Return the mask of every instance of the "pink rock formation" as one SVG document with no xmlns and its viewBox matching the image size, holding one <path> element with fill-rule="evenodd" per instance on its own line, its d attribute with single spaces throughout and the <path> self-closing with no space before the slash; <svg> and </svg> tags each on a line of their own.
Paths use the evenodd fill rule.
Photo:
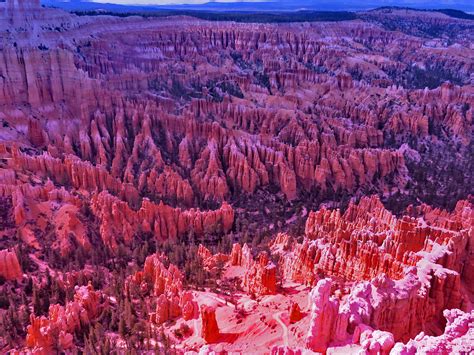
<svg viewBox="0 0 474 355">
<path fill-rule="evenodd" d="M 22 272 L 21 267 L 17 258 L 16 253 L 11 251 L 5 250 L 0 250 L 0 276 L 8 280 L 19 280 L 23 276 Z"/>
<path fill-rule="evenodd" d="M 277 289 L 277 266 L 270 260 L 269 255 L 265 252 L 261 252 L 254 261 L 251 250 L 246 243 L 242 248 L 239 243 L 234 243 L 233 247 L 230 255 L 220 254 L 213 254 L 201 244 L 198 249 L 198 254 L 202 261 L 206 269 L 215 273 L 219 267 L 222 269 L 226 266 L 242 266 L 244 270 L 243 284 L 247 292 L 255 296 L 261 296 L 275 294 Z"/>
<path fill-rule="evenodd" d="M 267 253 L 263 252 L 257 256 L 255 261 L 251 263 L 244 276 L 244 285 L 248 293 L 258 296 L 268 295 L 276 293 L 276 283 L 277 279 L 276 274 L 277 274 L 276 265 L 270 261 Z"/>
<path fill-rule="evenodd" d="M 205 233 L 228 232 L 232 226 L 234 216 L 232 208 L 225 202 L 217 211 L 203 211 L 192 209 L 184 211 L 178 208 L 173 208 L 162 203 L 158 205 L 144 199 L 141 208 L 137 211 L 132 210 L 125 202 L 105 192 L 92 196 L 92 210 L 101 222 L 101 234 L 105 244 L 115 250 L 120 240 L 116 240 L 117 235 L 122 235 L 124 243 L 129 244 L 137 232 L 152 232 L 158 240 L 169 239 L 176 239 L 187 234 L 192 229 L 196 236 L 201 236 Z"/>
<path fill-rule="evenodd" d="M 250 247 L 246 243 L 242 246 L 236 242 L 233 246 L 229 259 L 230 265 L 235 266 L 241 266 L 248 270 L 254 262 Z"/>
<path fill-rule="evenodd" d="M 370 354 L 389 354 L 395 343 L 392 333 L 376 330 L 372 332 L 364 332 L 361 336 L 361 344 L 364 349 Z"/>
<path fill-rule="evenodd" d="M 213 307 L 205 305 L 201 305 L 200 312 L 201 310 L 201 322 L 202 320 L 201 336 L 207 344 L 214 343 L 218 341 L 220 336 L 219 328 L 216 319 L 215 311 L 217 311 Z"/>
<path fill-rule="evenodd" d="M 203 240 L 197 255 L 211 274 L 242 278 L 245 293 L 259 297 L 256 303 L 240 291 L 227 295 L 237 303 L 220 302 L 218 316 L 214 308 L 201 306 L 202 338 L 208 343 L 223 341 L 228 352 L 269 352 L 277 354 L 301 354 L 304 346 L 323 352 L 333 345 L 355 346 L 347 350 L 387 354 L 395 341 L 412 342 L 396 344 L 393 351 L 470 351 L 472 316 L 452 309 L 470 310 L 469 296 L 474 290 L 474 208 L 469 201 L 460 201 L 452 213 L 423 205 L 409 208 L 402 218 L 388 211 L 377 197 L 359 197 L 371 191 L 395 204 L 410 199 L 449 205 L 452 196 L 468 195 L 472 151 L 474 50 L 470 38 L 470 22 L 433 12 L 387 9 L 359 14 L 357 21 L 298 24 L 259 24 L 201 21 L 189 17 L 156 18 L 72 15 L 58 10 L 41 8 L 38 0 L 8 0 L 0 5 L 0 231 L 1 248 L 26 247 L 31 267 L 27 271 L 35 282 L 48 270 L 58 283 L 68 288 L 94 273 L 88 265 L 75 273 L 65 273 L 58 266 L 87 255 L 86 264 L 100 258 L 97 248 L 107 247 L 105 254 L 115 257 L 136 247 L 138 237 L 173 246 L 192 236 Z M 210 290 L 184 290 L 184 275 L 161 254 L 147 257 L 143 270 L 128 277 L 125 288 L 134 297 L 152 298 L 157 307 L 144 321 L 160 327 L 184 351 L 196 348 L 195 340 L 176 339 L 168 320 L 177 320 L 183 329 L 200 316 L 196 300 L 220 298 Z M 93 290 L 80 287 L 73 302 L 51 306 L 48 317 L 32 317 L 27 339 L 28 352 L 74 351 L 73 333 L 99 316 L 101 307 Z M 255 259 L 248 245 L 235 244 L 230 255 L 214 255 L 204 246 L 232 231 L 237 238 L 246 220 L 250 231 L 264 221 L 276 233 L 286 229 L 290 233 L 309 207 L 324 201 L 326 206 L 308 215 L 304 236 L 278 233 L 269 247 L 273 255 L 260 253 Z M 8 290 L 23 274 L 14 252 L 1 250 L 0 273 Z M 311 315 L 309 335 L 303 339 L 308 323 L 298 306 L 313 286 L 310 299 Z M 345 212 L 327 208 L 348 198 L 353 198 Z M 223 329 L 235 328 L 236 333 L 219 335 L 217 320 Z M 109 273 L 111 260 L 100 260 Z M 208 345 L 202 352 L 221 351 Z M 437 29 L 427 37 L 425 29 Z M 426 81 L 437 87 L 425 89 Z"/>
<path fill-rule="evenodd" d="M 188 291 L 186 291 L 181 293 L 180 300 L 181 309 L 183 318 L 185 320 L 195 319 L 199 317 L 198 316 L 199 311 L 198 306 L 195 300 L 194 301 L 194 296 L 192 292 Z"/>
<path fill-rule="evenodd" d="M 411 340 L 406 344 L 399 343 L 395 344 L 390 354 L 397 355 L 407 354 L 426 353 L 450 354 L 459 353 L 469 353 L 473 351 L 474 347 L 474 311 L 465 313 L 457 309 L 443 311 L 447 321 L 446 327 L 443 334 L 439 336 L 431 336 L 421 333 Z"/>
<path fill-rule="evenodd" d="M 238 266 L 242 265 L 242 248 L 240 244 L 238 243 L 234 243 L 232 249 L 230 256 L 230 265 L 234 266 Z"/>
<path fill-rule="evenodd" d="M 191 205 L 194 201 L 209 200 L 222 201 L 237 193 L 253 194 L 257 189 L 274 184 L 291 200 L 315 187 L 325 190 L 329 188 L 351 191 L 374 184 L 404 185 L 393 178 L 406 175 L 404 157 L 399 151 L 384 148 L 384 132 L 422 137 L 429 135 L 428 122 L 429 116 L 466 141 L 473 109 L 463 110 L 470 97 L 470 88 L 446 84 L 435 90 L 408 90 L 396 85 L 395 81 L 411 63 L 422 63 L 430 58 L 443 67 L 453 65 L 465 80 L 472 67 L 460 50 L 453 49 L 444 57 L 432 54 L 428 45 L 418 52 L 420 40 L 405 35 L 388 33 L 362 22 L 332 24 L 329 28 L 315 24 L 306 36 L 293 26 L 283 29 L 272 24 L 256 28 L 250 25 L 220 24 L 218 30 L 208 23 L 186 20 L 178 37 L 175 28 L 169 21 L 152 21 L 145 24 L 139 19 L 127 20 L 135 26 L 125 26 L 115 18 L 103 19 L 109 26 L 96 25 L 92 19 L 79 19 L 62 13 L 62 17 L 47 19 L 60 25 L 68 24 L 62 33 L 62 46 L 46 29 L 38 34 L 38 46 L 19 37 L 17 46 L 6 46 L 0 65 L 5 78 L 1 87 L 0 103 L 11 106 L 29 103 L 34 111 L 49 104 L 54 108 L 65 102 L 73 119 L 72 127 L 65 127 L 58 110 L 49 116 L 50 126 L 40 119 L 24 118 L 28 123 L 29 139 L 34 146 L 47 148 L 58 155 L 69 154 L 102 166 L 115 178 L 134 185 L 142 193 Z M 174 79 L 186 91 L 190 90 L 189 78 L 199 62 L 201 84 L 219 79 L 222 74 L 209 69 L 215 56 L 235 50 L 252 64 L 254 53 L 261 61 L 268 79 L 269 89 L 256 85 L 255 79 L 236 70 L 237 65 L 222 65 L 226 83 L 241 91 L 243 98 L 237 99 L 230 90 L 217 100 L 208 94 L 209 88 L 202 88 L 198 99 L 189 100 L 176 114 L 179 104 L 169 91 L 154 101 L 145 96 L 131 100 L 129 93 L 158 91 L 158 82 L 166 83 L 171 80 L 165 64 L 174 63 L 181 69 Z M 389 38 L 382 43 L 385 57 L 370 56 L 354 46 L 349 51 L 335 50 L 333 43 L 320 43 L 319 38 L 329 30 L 331 41 L 344 48 L 347 44 L 340 39 L 357 35 L 362 43 L 371 44 L 374 37 Z M 405 58 L 394 54 L 391 49 L 400 37 L 413 52 Z M 23 13 L 38 7 L 37 2 L 11 1 L 16 13 Z M 113 49 L 107 44 L 116 38 L 130 38 Z M 137 54 L 157 49 L 157 55 L 146 60 Z M 252 100 L 255 95 L 262 98 L 263 105 L 255 105 Z M 325 92 L 316 102 L 310 92 Z M 38 8 L 36 19 L 51 11 Z M 160 138 L 154 133 L 157 128 L 167 132 Z M 354 78 L 356 72 L 365 72 L 363 80 Z M 287 43 L 283 38 L 285 31 L 293 34 Z M 283 53 L 290 59 L 285 62 L 276 59 Z M 160 38 L 152 37 L 153 29 L 163 34 Z M 311 118 L 315 113 L 320 117 L 316 124 Z M 220 117 L 215 122 L 208 121 L 207 117 Z M 389 73 L 380 78 L 378 72 Z M 379 86 L 387 82 L 387 90 Z"/>
<path fill-rule="evenodd" d="M 338 313 L 338 303 L 330 299 L 331 286 L 331 282 L 329 279 L 319 280 L 317 285 L 314 287 L 309 296 L 309 303 L 311 306 L 311 317 L 310 326 L 306 340 L 306 347 L 314 351 L 317 352 L 325 353 L 335 331 L 336 320 Z"/>
<path fill-rule="evenodd" d="M 198 248 L 198 255 L 201 259 L 205 268 L 209 271 L 216 273 L 220 267 L 221 271 L 225 265 L 229 260 L 229 256 L 224 254 L 220 253 L 213 255 L 207 248 L 200 244 Z"/>
<path fill-rule="evenodd" d="M 74 301 L 68 303 L 64 306 L 56 304 L 50 306 L 48 317 L 36 317 L 32 314 L 30 318 L 31 322 L 27 329 L 28 334 L 26 340 L 27 347 L 36 353 L 46 353 L 57 350 L 64 351 L 69 351 L 74 347 L 73 338 L 73 333 L 83 325 L 88 324 L 99 316 L 106 305 L 106 303 L 101 300 L 102 296 L 99 292 L 94 290 L 91 284 L 76 288 L 76 292 L 74 296 Z"/>
<path fill-rule="evenodd" d="M 162 324 L 170 320 L 176 319 L 182 315 L 185 320 L 194 319 L 197 315 L 197 304 L 192 293 L 183 289 L 183 275 L 175 265 L 171 264 L 166 268 L 163 263 L 164 256 L 153 255 L 146 258 L 143 271 L 139 271 L 131 277 L 129 286 L 133 285 L 137 287 L 137 291 L 143 296 L 150 296 L 157 297 L 156 307 L 156 311 L 150 314 L 150 320 L 157 324 Z"/>
<path fill-rule="evenodd" d="M 272 348 L 271 353 L 273 355 L 302 355 L 307 350 L 301 349 L 299 349 L 291 348 L 287 346 L 276 346 Z"/>
<path fill-rule="evenodd" d="M 466 257 L 470 254 L 470 244 L 473 221 L 470 217 L 474 206 L 466 202 L 459 203 L 454 212 L 434 211 L 425 207 L 419 210 L 417 219 L 406 216 L 398 219 L 383 208 L 379 200 L 375 197 L 362 199 L 358 205 L 352 203 L 342 216 L 338 210 L 331 211 L 324 208 L 309 215 L 306 227 L 307 236 L 314 240 L 306 239 L 301 244 L 293 242 L 289 237 L 280 234 L 271 247 L 273 252 L 280 255 L 280 266 L 286 279 L 312 285 L 323 275 L 332 275 L 337 279 L 343 278 L 351 280 L 371 280 L 357 284 L 340 304 L 339 313 L 331 316 L 338 325 L 332 338 L 323 338 L 323 343 L 317 342 L 313 336 L 309 342 L 320 348 L 341 336 L 342 340 L 360 324 L 366 324 L 374 329 L 391 332 L 395 340 L 407 340 L 422 331 L 428 332 L 443 328 L 442 314 L 444 309 L 467 307 L 468 301 L 462 294 L 462 279 L 472 277 L 461 272 L 470 263 Z M 317 308 L 327 307 L 325 302 Z"/>
<path fill-rule="evenodd" d="M 21 51 L 8 45 L 0 58 L 0 69 L 5 75 L 6 80 L 2 81 L 0 93 L 0 104 L 15 104 L 26 103 L 37 107 L 51 103 L 58 103 L 65 99 L 77 109 L 81 99 L 88 100 L 85 94 L 90 88 L 90 83 L 84 72 L 78 70 L 74 64 L 74 55 L 70 51 L 57 48 L 52 50 L 43 51 L 36 49 Z M 23 0 L 17 3 L 24 3 Z M 61 74 L 68 73 L 68 75 Z"/>
<path fill-rule="evenodd" d="M 304 315 L 302 313 L 299 305 L 295 302 L 294 302 L 290 304 L 289 317 L 290 323 L 295 323 L 299 321 L 303 318 Z"/>
<path fill-rule="evenodd" d="M 150 320 L 155 323 L 159 325 L 164 323 L 169 320 L 175 319 L 181 315 L 181 309 L 178 297 L 168 296 L 162 293 L 158 298 L 156 304 L 156 312 L 150 315 Z"/>
</svg>

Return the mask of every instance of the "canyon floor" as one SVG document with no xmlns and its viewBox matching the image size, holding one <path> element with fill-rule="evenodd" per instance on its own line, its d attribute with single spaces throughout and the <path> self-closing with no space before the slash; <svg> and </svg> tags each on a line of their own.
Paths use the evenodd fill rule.
<svg viewBox="0 0 474 355">
<path fill-rule="evenodd" d="M 453 354 L 474 352 L 474 85 L 474 20 L 450 17 L 446 13 L 387 8 L 358 13 L 349 19 L 331 22 L 269 23 L 241 23 L 205 20 L 183 16 L 159 17 L 88 15 L 81 16 L 41 6 L 37 0 L 8 0 L 0 6 L 0 353 L 173 354 Z"/>
</svg>

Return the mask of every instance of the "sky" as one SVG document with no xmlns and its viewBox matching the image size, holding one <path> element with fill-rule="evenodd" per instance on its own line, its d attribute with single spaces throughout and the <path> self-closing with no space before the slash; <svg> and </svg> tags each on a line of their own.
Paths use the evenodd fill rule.
<svg viewBox="0 0 474 355">
<path fill-rule="evenodd" d="M 219 3 L 225 7 L 220 6 L 219 9 L 225 9 L 231 6 L 235 8 L 240 3 L 247 3 L 251 8 L 269 10 L 281 9 L 294 10 L 301 9 L 324 10 L 354 10 L 367 9 L 384 6 L 400 6 L 422 8 L 454 8 L 470 12 L 474 11 L 474 0 L 40 0 L 44 3 L 56 4 L 79 3 L 113 4 L 124 5 L 167 5 L 176 6 L 186 4 L 192 6 L 198 6 L 209 3 Z M 264 5 L 269 2 L 274 4 Z"/>
<path fill-rule="evenodd" d="M 93 2 L 100 3 L 111 3 L 129 5 L 167 5 L 174 4 L 172 5 L 183 4 L 190 4 L 194 5 L 207 3 L 210 2 L 229 3 L 244 2 L 240 0 L 220 0 L 216 1 L 202 0 L 93 0 Z M 265 2 L 265 0 L 245 0 L 245 2 Z"/>
<path fill-rule="evenodd" d="M 92 0 L 93 2 L 112 3 L 132 5 L 149 4 L 157 5 L 178 4 L 201 4 L 211 2 L 227 3 L 250 2 L 266 2 L 271 1 L 291 4 L 295 0 Z M 436 1 L 428 0 L 380 0 L 377 2 L 382 5 L 387 4 L 394 5 L 415 4 L 429 4 L 435 2 L 448 5 L 452 4 L 454 5 L 464 3 L 466 0 L 440 0 Z M 357 0 L 353 1 L 338 1 L 349 3 L 354 2 L 358 2 Z M 318 0 L 304 2 L 311 3 L 311 2 L 318 3 Z M 326 3 L 330 1 L 322 1 Z M 359 0 L 359 2 L 365 2 L 363 1 Z"/>
</svg>

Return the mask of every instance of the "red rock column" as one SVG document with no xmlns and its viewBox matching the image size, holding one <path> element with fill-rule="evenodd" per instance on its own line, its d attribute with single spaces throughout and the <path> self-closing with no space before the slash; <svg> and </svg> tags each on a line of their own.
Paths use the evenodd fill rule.
<svg viewBox="0 0 474 355">
<path fill-rule="evenodd" d="M 209 306 L 205 305 L 201 305 L 201 318 L 202 322 L 201 335 L 203 339 L 204 339 L 206 343 L 214 343 L 218 341 L 220 334 L 216 319 L 215 311 L 216 311 L 214 307 Z"/>
<path fill-rule="evenodd" d="M 295 323 L 299 321 L 303 318 L 303 315 L 299 306 L 298 303 L 294 302 L 292 302 L 290 308 L 289 315 L 290 323 Z"/>
</svg>

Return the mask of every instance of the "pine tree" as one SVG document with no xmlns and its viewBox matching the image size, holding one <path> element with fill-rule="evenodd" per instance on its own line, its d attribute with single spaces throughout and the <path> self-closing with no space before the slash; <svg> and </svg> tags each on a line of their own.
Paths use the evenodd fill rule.
<svg viewBox="0 0 474 355">
<path fill-rule="evenodd" d="M 133 314 L 131 302 L 130 303 L 129 298 L 126 298 L 124 302 L 124 311 L 125 323 L 127 327 L 128 331 L 132 329 L 135 322 L 135 320 Z"/>
<path fill-rule="evenodd" d="M 126 329 L 125 320 L 123 317 L 120 317 L 118 329 L 120 336 L 122 336 L 124 339 L 127 333 Z"/>
<path fill-rule="evenodd" d="M 33 310 L 36 316 L 40 315 L 42 311 L 42 307 L 41 300 L 38 294 L 38 290 L 36 284 L 33 284 L 32 298 Z"/>
<path fill-rule="evenodd" d="M 111 353 L 111 347 L 110 340 L 109 338 L 105 338 L 105 341 L 102 342 L 100 347 L 100 351 L 101 355 L 107 355 Z"/>
<path fill-rule="evenodd" d="M 24 290 L 26 293 L 27 294 L 31 294 L 31 293 L 33 290 L 33 278 L 32 280 L 31 276 L 28 276 L 26 285 L 25 286 Z"/>
</svg>

